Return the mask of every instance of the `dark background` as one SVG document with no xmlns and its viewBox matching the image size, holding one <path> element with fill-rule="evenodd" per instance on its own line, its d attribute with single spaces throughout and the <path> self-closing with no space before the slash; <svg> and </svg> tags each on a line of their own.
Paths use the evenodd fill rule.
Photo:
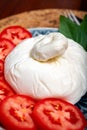
<svg viewBox="0 0 87 130">
<path fill-rule="evenodd" d="M 61 8 L 66 9 L 64 8 L 69 9 L 73 9 L 78 10 L 87 11 L 87 0 L 0 0 L 0 19 L 16 14 L 26 11 L 41 9 L 57 8 L 57 9 Z"/>
</svg>

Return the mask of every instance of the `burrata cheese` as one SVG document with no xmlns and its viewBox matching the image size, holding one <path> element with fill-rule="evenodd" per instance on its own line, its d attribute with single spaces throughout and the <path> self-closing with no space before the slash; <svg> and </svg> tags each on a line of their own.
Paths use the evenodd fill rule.
<svg viewBox="0 0 87 130">
<path fill-rule="evenodd" d="M 17 93 L 29 95 L 37 99 L 40 99 L 48 97 L 56 97 L 63 98 L 70 102 L 74 104 L 78 102 L 82 96 L 86 93 L 87 87 L 87 80 L 86 82 L 87 76 L 87 53 L 83 48 L 83 47 L 74 41 L 65 37 L 65 36 L 58 32 L 59 33 L 51 33 L 47 35 L 40 35 L 33 38 L 28 39 L 24 40 L 18 45 L 17 45 L 11 53 L 6 57 L 5 64 L 4 75 L 5 73 L 5 78 L 7 81 Z"/>
</svg>

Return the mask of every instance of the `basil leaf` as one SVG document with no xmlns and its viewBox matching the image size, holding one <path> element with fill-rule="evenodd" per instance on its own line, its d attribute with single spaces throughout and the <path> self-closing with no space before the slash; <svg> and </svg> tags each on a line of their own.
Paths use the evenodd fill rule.
<svg viewBox="0 0 87 130">
<path fill-rule="evenodd" d="M 78 43 L 83 46 L 83 47 L 87 52 L 87 29 L 84 28 L 87 28 L 87 24 L 86 20 L 87 22 L 87 17 L 85 17 L 82 23 L 80 24 L 82 25 L 78 25 L 70 20 L 71 19 L 64 17 L 66 16 L 60 16 L 60 24 L 59 31 L 67 37 L 71 39 L 72 39 Z"/>
<path fill-rule="evenodd" d="M 87 15 L 85 15 L 83 21 L 81 23 L 81 25 L 80 25 L 83 30 L 87 33 Z"/>
</svg>

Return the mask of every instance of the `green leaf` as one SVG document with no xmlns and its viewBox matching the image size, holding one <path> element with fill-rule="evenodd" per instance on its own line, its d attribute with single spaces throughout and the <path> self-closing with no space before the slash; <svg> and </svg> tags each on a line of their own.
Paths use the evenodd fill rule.
<svg viewBox="0 0 87 130">
<path fill-rule="evenodd" d="M 87 15 L 85 15 L 83 20 L 80 26 L 81 26 L 81 27 L 86 33 L 87 35 Z"/>
<path fill-rule="evenodd" d="M 77 42 L 81 45 L 82 45 L 85 50 L 87 51 L 87 16 L 85 16 L 83 22 L 82 21 L 81 25 L 78 25 L 70 20 L 71 19 L 64 17 L 66 16 L 60 16 L 60 24 L 59 31 L 67 37 L 71 39 L 72 39 Z"/>
</svg>

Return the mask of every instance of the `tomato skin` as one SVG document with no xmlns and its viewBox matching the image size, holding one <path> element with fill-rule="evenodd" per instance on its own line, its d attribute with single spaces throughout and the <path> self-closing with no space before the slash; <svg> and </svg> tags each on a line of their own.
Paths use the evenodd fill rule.
<svg viewBox="0 0 87 130">
<path fill-rule="evenodd" d="M 0 59 L 0 78 L 1 80 L 4 76 L 4 61 Z"/>
<path fill-rule="evenodd" d="M 32 34 L 23 27 L 18 25 L 14 26 L 10 26 L 6 28 L 1 32 L 0 37 L 3 38 L 11 39 L 9 40 L 12 41 L 14 44 L 15 45 L 19 44 L 21 41 L 27 38 L 31 38 L 32 36 Z"/>
<path fill-rule="evenodd" d="M 15 93 L 11 88 L 7 82 L 6 82 L 4 78 L 0 79 L 0 104 L 6 97 L 14 95 Z"/>
<path fill-rule="evenodd" d="M 40 130 L 84 130 L 84 129 L 86 125 L 86 121 L 83 115 L 79 109 L 75 106 L 69 103 L 68 102 L 61 99 L 55 98 L 47 98 L 45 99 L 44 99 L 38 102 L 35 107 L 32 114 L 33 114 L 33 119 L 34 117 L 35 122 Z"/>
<path fill-rule="evenodd" d="M 3 60 L 4 61 L 9 52 L 13 51 L 11 50 L 16 46 L 14 46 L 13 42 L 12 42 L 8 39 L 4 38 L 0 38 L 0 60 Z"/>
<path fill-rule="evenodd" d="M 36 130 L 36 127 L 33 121 L 32 116 L 32 111 L 35 104 L 35 102 L 31 97 L 23 95 L 16 95 L 8 97 L 7 98 L 2 101 L 4 102 L 1 102 L 0 113 L 0 121 L 2 124 L 6 129 L 7 130 Z"/>
</svg>

